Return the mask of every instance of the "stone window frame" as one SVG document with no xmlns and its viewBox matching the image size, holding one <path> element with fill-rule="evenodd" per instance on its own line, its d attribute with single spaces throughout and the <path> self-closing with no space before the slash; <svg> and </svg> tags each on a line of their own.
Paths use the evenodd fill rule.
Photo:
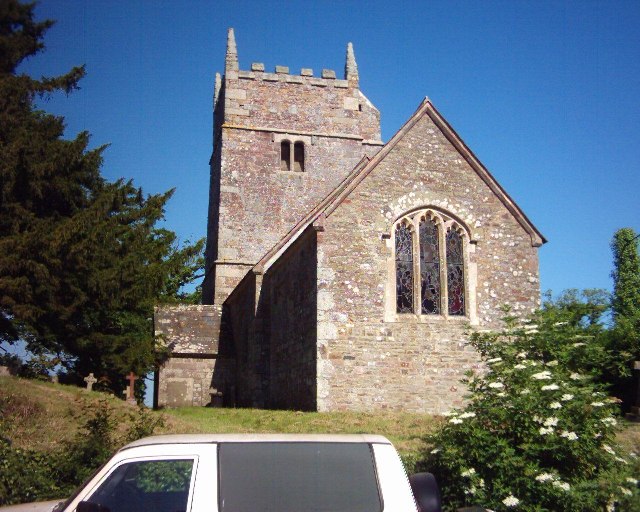
<svg viewBox="0 0 640 512">
<path fill-rule="evenodd" d="M 277 154 L 277 168 L 280 173 L 291 175 L 302 175 L 308 172 L 308 168 L 309 158 L 308 151 L 312 143 L 312 137 L 297 134 L 283 133 L 274 133 L 271 140 L 275 143 L 275 147 Z M 289 163 L 287 171 L 282 168 L 282 143 L 287 143 L 289 147 Z M 295 169 L 296 162 L 295 155 L 295 151 L 296 145 L 302 145 L 303 151 L 303 156 L 299 171 Z"/>
<path fill-rule="evenodd" d="M 443 322 L 467 322 L 473 325 L 478 324 L 476 307 L 477 270 L 475 263 L 471 261 L 471 253 L 475 252 L 475 241 L 468 226 L 450 212 L 429 206 L 417 208 L 401 214 L 390 226 L 389 233 L 383 236 L 387 241 L 388 256 L 387 265 L 387 283 L 385 297 L 385 322 L 416 323 Z M 435 222 L 438 234 L 440 277 L 440 314 L 422 313 L 421 294 L 419 228 L 422 218 Z M 396 255 L 395 238 L 396 228 L 403 223 L 409 226 L 413 243 L 413 313 L 398 313 L 396 307 Z M 461 236 L 462 242 L 464 273 L 464 293 L 465 315 L 450 315 L 448 309 L 448 295 L 446 245 L 446 235 L 449 229 L 453 229 Z"/>
</svg>

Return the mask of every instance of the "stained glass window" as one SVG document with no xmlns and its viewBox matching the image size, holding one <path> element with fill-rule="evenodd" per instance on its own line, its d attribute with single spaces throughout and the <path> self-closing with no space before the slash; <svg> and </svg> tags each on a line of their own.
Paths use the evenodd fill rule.
<svg viewBox="0 0 640 512">
<path fill-rule="evenodd" d="M 440 300 L 441 296 L 440 277 L 439 249 L 438 230 L 437 225 L 429 218 L 421 220 L 419 228 L 420 264 L 421 292 L 421 312 L 424 314 L 440 314 Z"/>
<path fill-rule="evenodd" d="M 395 233 L 395 243 L 396 281 L 396 301 L 398 313 L 413 313 L 413 307 L 413 243 L 411 230 L 406 224 L 402 223 L 397 226 Z"/>
<path fill-rule="evenodd" d="M 446 241 L 447 284 L 448 290 L 448 311 L 449 315 L 464 315 L 465 311 L 464 296 L 465 296 L 464 283 L 464 263 L 462 237 L 459 233 L 452 229 L 447 232 Z"/>
</svg>

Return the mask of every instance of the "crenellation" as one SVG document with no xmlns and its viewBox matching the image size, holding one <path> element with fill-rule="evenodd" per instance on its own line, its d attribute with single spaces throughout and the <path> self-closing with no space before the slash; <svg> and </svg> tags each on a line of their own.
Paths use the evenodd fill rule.
<svg viewBox="0 0 640 512">
<path fill-rule="evenodd" d="M 327 79 L 335 79 L 336 77 L 335 71 L 331 69 L 323 69 L 322 72 L 322 78 Z"/>
<path fill-rule="evenodd" d="M 277 65 L 275 67 L 275 73 L 278 74 L 289 74 L 289 67 L 285 66 Z"/>
<path fill-rule="evenodd" d="M 265 68 L 264 63 L 261 63 L 255 62 L 251 64 L 251 71 L 258 72 L 264 72 L 265 70 Z"/>
</svg>

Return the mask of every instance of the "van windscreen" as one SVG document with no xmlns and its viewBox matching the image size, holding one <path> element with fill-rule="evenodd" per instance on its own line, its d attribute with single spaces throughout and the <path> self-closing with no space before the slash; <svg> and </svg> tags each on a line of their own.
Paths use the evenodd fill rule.
<svg viewBox="0 0 640 512">
<path fill-rule="evenodd" d="M 372 453 L 369 445 L 364 443 L 265 442 L 250 443 L 220 443 L 219 448 L 219 508 L 221 512 L 379 512 L 382 508 L 378 488 Z"/>
</svg>

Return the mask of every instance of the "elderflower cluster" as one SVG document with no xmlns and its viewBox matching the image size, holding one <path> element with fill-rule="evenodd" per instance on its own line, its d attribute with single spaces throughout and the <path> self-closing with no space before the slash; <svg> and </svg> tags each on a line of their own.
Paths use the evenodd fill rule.
<svg viewBox="0 0 640 512">
<path fill-rule="evenodd" d="M 570 484 L 566 482 L 561 481 L 556 475 L 549 473 L 541 473 L 535 477 L 535 480 L 541 483 L 550 482 L 554 486 L 559 488 L 565 491 L 570 491 Z"/>
<path fill-rule="evenodd" d="M 532 378 L 536 380 L 549 380 L 553 377 L 551 377 L 551 372 L 549 371 L 544 371 L 531 375 L 531 379 Z"/>
<path fill-rule="evenodd" d="M 513 507 L 517 506 L 520 502 L 520 500 L 512 495 L 508 496 L 502 500 L 502 503 L 507 507 Z"/>
</svg>

